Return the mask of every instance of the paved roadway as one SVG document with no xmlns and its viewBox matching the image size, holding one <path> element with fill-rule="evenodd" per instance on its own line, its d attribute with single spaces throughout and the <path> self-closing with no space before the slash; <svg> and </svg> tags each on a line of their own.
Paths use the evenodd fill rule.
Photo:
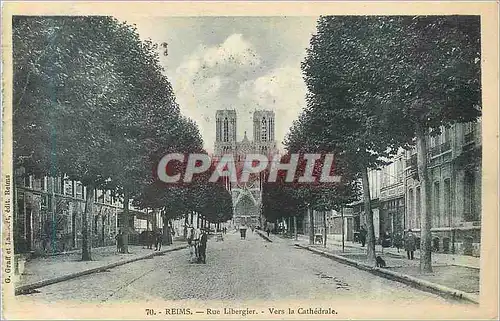
<svg viewBox="0 0 500 321">
<path fill-rule="evenodd" d="M 289 241 L 279 240 L 270 244 L 249 230 L 246 240 L 240 240 L 239 234 L 228 233 L 223 242 L 217 242 L 213 239 L 209 239 L 207 253 L 207 265 L 188 263 L 189 253 L 187 249 L 168 253 L 157 257 L 128 264 L 100 273 L 86 276 L 38 289 L 41 293 L 34 293 L 27 296 L 46 301 L 72 300 L 98 302 L 153 300 L 161 299 L 166 300 L 192 299 L 201 300 L 247 300 L 256 299 L 265 300 L 348 299 L 354 297 L 359 300 L 370 299 L 383 300 L 401 300 L 408 303 L 424 300 L 428 303 L 460 303 L 446 301 L 438 296 L 414 289 L 400 283 L 388 280 L 292 246 Z"/>
</svg>

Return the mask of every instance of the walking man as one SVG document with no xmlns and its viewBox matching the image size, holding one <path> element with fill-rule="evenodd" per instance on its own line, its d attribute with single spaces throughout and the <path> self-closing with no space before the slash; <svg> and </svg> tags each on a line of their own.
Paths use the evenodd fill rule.
<svg viewBox="0 0 500 321">
<path fill-rule="evenodd" d="M 405 250 L 406 250 L 408 259 L 413 260 L 414 258 L 414 252 L 416 249 L 416 238 L 411 229 L 409 229 L 407 234 L 405 238 L 404 244 Z"/>
<path fill-rule="evenodd" d="M 366 240 L 367 231 L 366 230 L 364 227 L 365 226 L 362 226 L 359 233 L 360 239 L 362 246 L 363 247 L 365 246 Z"/>
<path fill-rule="evenodd" d="M 123 251 L 123 235 L 121 230 L 119 230 L 119 232 L 115 237 L 115 238 L 117 245 L 117 253 L 122 253 Z"/>
<path fill-rule="evenodd" d="M 198 226 L 195 230 L 194 228 L 194 236 L 193 240 L 195 253 L 196 259 L 197 262 L 199 259 L 199 245 L 200 243 L 201 231 L 199 227 Z"/>
<path fill-rule="evenodd" d="M 162 242 L 162 230 L 160 229 L 158 229 L 156 235 L 156 242 L 155 251 L 159 251 L 161 250 Z"/>
<path fill-rule="evenodd" d="M 206 255 L 207 239 L 208 239 L 206 230 L 204 228 L 201 232 L 199 243 L 198 254 L 198 263 L 201 263 L 206 264 Z"/>
<path fill-rule="evenodd" d="M 190 252 L 190 263 L 192 263 L 196 262 L 195 251 L 194 238 L 195 232 L 193 227 L 189 225 L 187 225 L 187 241 L 189 246 Z"/>
</svg>

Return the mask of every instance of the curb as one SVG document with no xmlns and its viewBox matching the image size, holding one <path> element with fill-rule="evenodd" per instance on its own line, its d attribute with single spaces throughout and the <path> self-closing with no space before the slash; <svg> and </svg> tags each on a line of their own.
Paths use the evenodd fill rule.
<svg viewBox="0 0 500 321">
<path fill-rule="evenodd" d="M 449 265 L 466 268 L 473 269 L 480 271 L 480 267 L 473 266 L 473 265 L 458 263 L 447 263 L 445 264 Z M 348 244 L 345 244 L 345 247 L 356 249 L 366 249 L 366 246 L 365 248 Z M 391 254 L 392 255 L 402 257 L 404 258 L 406 256 L 403 254 L 399 254 L 390 252 L 386 252 Z M 336 246 L 340 247 L 343 245 L 334 242 L 333 244 Z M 415 256 L 415 259 L 420 259 L 420 257 Z"/>
<path fill-rule="evenodd" d="M 359 269 L 367 271 L 375 275 L 382 277 L 408 285 L 421 290 L 442 296 L 459 300 L 464 300 L 474 304 L 479 304 L 479 299 L 468 293 L 424 280 L 408 275 L 372 266 L 338 255 L 330 253 L 299 244 L 295 244 L 296 247 L 302 248 L 329 258 L 348 265 L 353 266 Z"/>
<path fill-rule="evenodd" d="M 188 247 L 188 245 L 183 245 L 175 248 L 172 248 L 149 254 L 144 256 L 133 258 L 128 260 L 115 262 L 102 266 L 81 271 L 49 279 L 42 280 L 15 288 L 15 295 L 27 294 L 35 289 L 43 287 L 49 285 L 62 282 L 82 276 L 95 273 L 102 272 L 109 269 L 119 266 L 134 262 L 145 259 L 152 258 L 155 256 L 161 255 L 165 253 L 171 252 L 183 249 Z"/>
<path fill-rule="evenodd" d="M 270 238 L 263 234 L 258 230 L 256 230 L 258 235 L 264 239 L 265 240 L 269 242 L 273 242 Z"/>
</svg>

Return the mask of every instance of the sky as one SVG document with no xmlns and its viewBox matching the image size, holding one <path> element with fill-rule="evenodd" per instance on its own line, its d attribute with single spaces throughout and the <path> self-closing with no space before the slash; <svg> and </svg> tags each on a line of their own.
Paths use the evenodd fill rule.
<svg viewBox="0 0 500 321">
<path fill-rule="evenodd" d="M 317 17 L 141 17 L 127 18 L 126 23 L 135 24 L 142 39 L 149 39 L 157 43 L 168 42 L 168 56 L 161 56 L 161 63 L 174 89 L 175 96 L 183 114 L 196 122 L 203 137 L 205 150 L 212 152 L 215 140 L 215 112 L 219 109 L 235 109 L 237 113 L 237 140 L 242 141 L 245 130 L 249 139 L 253 140 L 252 112 L 257 109 L 275 110 L 275 134 L 279 149 L 283 149 L 282 143 L 290 127 L 305 106 L 306 87 L 302 77 L 300 66 L 304 59 L 311 36 L 315 33 Z"/>
</svg>

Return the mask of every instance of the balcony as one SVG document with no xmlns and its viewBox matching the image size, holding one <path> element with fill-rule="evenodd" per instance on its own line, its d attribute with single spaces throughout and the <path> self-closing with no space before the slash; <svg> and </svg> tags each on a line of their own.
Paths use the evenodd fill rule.
<svg viewBox="0 0 500 321">
<path fill-rule="evenodd" d="M 447 152 L 451 150 L 451 146 L 450 142 L 445 142 L 445 143 L 438 145 L 434 147 L 429 150 L 429 156 L 431 157 L 435 157 L 439 155 Z"/>
<path fill-rule="evenodd" d="M 464 145 L 467 145 L 474 142 L 474 132 L 472 131 L 464 135 Z"/>
</svg>

